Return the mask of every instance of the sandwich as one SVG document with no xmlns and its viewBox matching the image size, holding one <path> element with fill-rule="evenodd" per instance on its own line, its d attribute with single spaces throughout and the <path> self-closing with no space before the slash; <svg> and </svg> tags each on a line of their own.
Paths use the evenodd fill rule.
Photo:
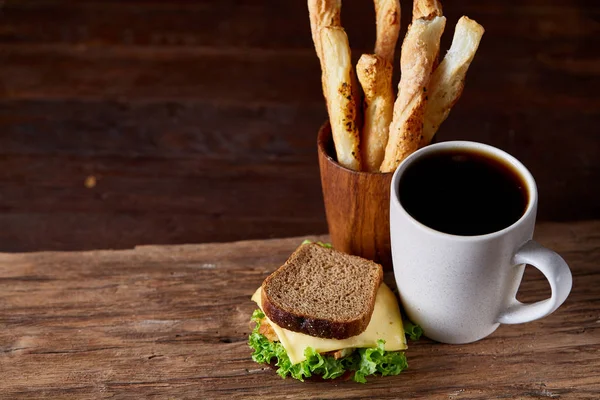
<svg viewBox="0 0 600 400">
<path fill-rule="evenodd" d="M 252 359 L 257 362 L 271 365 L 282 378 L 291 377 L 303 381 L 307 379 L 348 379 L 352 377 L 354 381 L 364 383 L 369 375 L 397 375 L 408 366 L 403 350 L 407 348 L 406 336 L 400 311 L 395 295 L 383 281 L 383 271 L 380 265 L 365 259 L 339 252 L 321 243 L 304 243 L 294 252 L 284 264 L 264 280 L 251 298 L 259 307 L 251 317 L 255 325 L 249 337 L 249 345 L 253 350 Z M 419 327 L 407 323 L 412 338 L 419 337 Z"/>
</svg>

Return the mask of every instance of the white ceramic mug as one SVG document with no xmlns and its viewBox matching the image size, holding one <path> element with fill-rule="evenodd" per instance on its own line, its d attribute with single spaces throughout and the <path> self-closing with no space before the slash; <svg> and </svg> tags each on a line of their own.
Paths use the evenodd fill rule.
<svg viewBox="0 0 600 400">
<path fill-rule="evenodd" d="M 529 171 L 516 159 L 505 152 L 493 147 L 475 142 L 454 141 L 434 144 L 418 150 L 402 162 L 395 172 L 391 184 L 390 209 L 390 232 L 394 272 L 404 310 L 412 321 L 419 324 L 427 337 L 445 343 L 469 343 L 483 338 L 494 332 L 500 324 L 512 324 L 528 322 L 547 316 L 554 311 L 565 301 L 572 287 L 572 276 L 567 264 L 559 255 L 532 240 L 536 216 L 538 196 L 535 182 Z M 416 160 L 431 153 L 449 149 L 469 149 L 492 156 L 513 166 L 527 186 L 528 202 L 525 212 L 518 221 L 499 231 L 477 236 L 460 236 L 439 232 L 424 225 L 412 217 L 403 207 L 399 199 L 399 184 L 404 172 Z M 550 284 L 552 293 L 550 298 L 530 304 L 522 304 L 515 297 L 523 275 L 525 264 L 533 265 L 543 273 Z"/>
</svg>

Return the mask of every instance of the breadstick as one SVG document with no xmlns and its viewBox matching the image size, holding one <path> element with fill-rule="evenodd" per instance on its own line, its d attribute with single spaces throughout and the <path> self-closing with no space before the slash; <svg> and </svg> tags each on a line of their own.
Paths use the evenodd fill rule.
<svg viewBox="0 0 600 400">
<path fill-rule="evenodd" d="M 375 54 L 392 64 L 400 29 L 400 13 L 401 9 L 399 0 L 374 0 L 376 19 L 376 33 Z"/>
<path fill-rule="evenodd" d="M 364 101 L 363 105 L 364 115 L 364 123 L 360 141 L 363 169 L 370 172 L 378 172 L 383 159 L 388 137 L 389 126 L 392 119 L 394 99 L 394 94 L 392 88 L 392 64 L 382 57 L 377 55 L 363 54 L 356 65 L 358 79 L 364 91 Z"/>
<path fill-rule="evenodd" d="M 391 172 L 395 170 L 402 160 L 418 148 L 422 133 L 427 90 L 435 58 L 439 51 L 440 38 L 445 26 L 445 17 L 434 17 L 430 19 L 417 19 L 410 25 L 402 46 L 401 57 L 401 78 L 398 88 L 398 96 L 394 105 L 393 119 L 389 129 L 389 137 L 385 152 L 384 160 L 380 168 L 381 172 Z"/>
<path fill-rule="evenodd" d="M 431 19 L 434 17 L 439 17 L 443 16 L 443 12 L 441 3 L 437 0 L 414 0 L 413 7 L 413 21 L 420 18 Z M 432 71 L 435 71 L 439 63 L 439 51 L 435 56 Z"/>
<path fill-rule="evenodd" d="M 320 46 L 322 52 L 323 86 L 338 163 L 347 168 L 358 171 L 361 169 L 361 161 L 359 149 L 359 129 L 356 122 L 358 112 L 356 91 L 358 87 L 355 78 L 351 58 L 351 54 L 347 36 L 343 28 L 339 27 L 322 27 L 319 32 Z"/>
<path fill-rule="evenodd" d="M 431 19 L 434 17 L 439 17 L 443 16 L 443 12 L 441 4 L 438 0 L 414 0 L 413 9 L 413 22 L 418 19 L 423 18 L 427 19 Z"/>
<path fill-rule="evenodd" d="M 420 147 L 424 146 L 430 143 L 440 125 L 448 116 L 451 109 L 461 96 L 465 81 L 467 71 L 474 57 L 485 29 L 475 21 L 463 16 L 457 23 L 451 47 L 447 54 L 432 75 L 429 86 L 429 99 L 425 108 L 423 132 Z"/>
<path fill-rule="evenodd" d="M 322 27 L 327 26 L 341 26 L 341 20 L 340 16 L 341 8 L 341 0 L 308 0 L 308 6 L 311 30 L 312 37 L 317 55 L 320 60 L 322 59 L 321 43 L 319 37 L 319 32 Z"/>
</svg>

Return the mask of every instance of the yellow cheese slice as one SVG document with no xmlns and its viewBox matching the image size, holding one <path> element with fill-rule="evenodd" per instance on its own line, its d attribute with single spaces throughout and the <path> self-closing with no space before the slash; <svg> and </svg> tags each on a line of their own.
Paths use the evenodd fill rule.
<svg viewBox="0 0 600 400">
<path fill-rule="evenodd" d="M 267 322 L 271 325 L 288 355 L 293 365 L 305 360 L 304 351 L 307 347 L 311 347 L 320 353 L 349 348 L 369 348 L 377 346 L 377 340 L 381 339 L 385 340 L 385 351 L 405 350 L 407 346 L 400 311 L 394 294 L 386 284 L 382 283 L 378 291 L 372 316 L 368 326 L 361 334 L 342 340 L 319 338 L 281 328 L 267 318 Z M 262 287 L 253 294 L 252 298 L 262 310 L 261 297 Z"/>
</svg>

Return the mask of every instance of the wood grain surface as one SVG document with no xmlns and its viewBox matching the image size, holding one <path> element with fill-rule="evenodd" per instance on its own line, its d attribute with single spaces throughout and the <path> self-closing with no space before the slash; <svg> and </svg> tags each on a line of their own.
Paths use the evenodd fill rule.
<svg viewBox="0 0 600 400">
<path fill-rule="evenodd" d="M 5 0 L 0 8 L 0 251 L 13 251 L 127 248 L 140 244 L 195 243 L 325 233 L 326 227 L 317 163 L 316 134 L 327 115 L 321 92 L 319 64 L 313 50 L 305 1 L 253 0 L 126 0 Z M 463 13 L 479 21 L 487 30 L 470 70 L 464 95 L 439 132 L 439 140 L 468 139 L 496 145 L 521 159 L 537 179 L 540 192 L 540 219 L 561 220 L 600 218 L 600 197 L 599 84 L 600 61 L 592 49 L 600 48 L 600 9 L 595 1 L 558 0 L 462 1 L 451 1 L 443 8 L 449 23 L 441 48 L 448 49 L 454 24 Z M 344 2 L 342 18 L 356 59 L 362 53 L 373 51 L 375 23 L 372 1 Z M 412 7 L 403 3 L 403 36 Z M 96 178 L 96 186 L 84 185 L 89 176 Z"/>
<path fill-rule="evenodd" d="M 563 254 L 574 274 L 573 291 L 562 307 L 545 319 L 527 324 L 501 327 L 490 337 L 469 345 L 443 345 L 424 339 L 409 343 L 407 354 L 410 369 L 396 377 L 373 378 L 365 385 L 348 382 L 336 383 L 302 383 L 290 379 L 282 380 L 273 371 L 252 362 L 247 342 L 249 316 L 255 307 L 249 298 L 265 277 L 283 262 L 305 237 L 220 244 L 139 247 L 133 250 L 78 252 L 50 252 L 0 255 L 0 399 L 60 398 L 97 399 L 102 398 L 125 399 L 155 398 L 186 399 L 329 398 L 334 399 L 383 398 L 432 399 L 597 399 L 600 392 L 600 269 L 600 220 L 570 224 L 550 223 L 539 225 L 536 232 L 537 241 Z M 543 277 L 528 267 L 518 298 L 523 301 L 535 301 L 548 295 L 549 288 Z M 385 280 L 393 282 L 389 273 Z"/>
<path fill-rule="evenodd" d="M 375 173 L 354 171 L 343 167 L 335 161 L 336 157 L 333 139 L 330 125 L 326 122 L 319 131 L 318 142 L 318 154 L 324 202 L 330 240 L 335 248 L 346 253 L 357 255 L 380 263 L 384 269 L 392 269 L 392 259 L 390 239 L 389 204 L 392 173 Z"/>
</svg>

